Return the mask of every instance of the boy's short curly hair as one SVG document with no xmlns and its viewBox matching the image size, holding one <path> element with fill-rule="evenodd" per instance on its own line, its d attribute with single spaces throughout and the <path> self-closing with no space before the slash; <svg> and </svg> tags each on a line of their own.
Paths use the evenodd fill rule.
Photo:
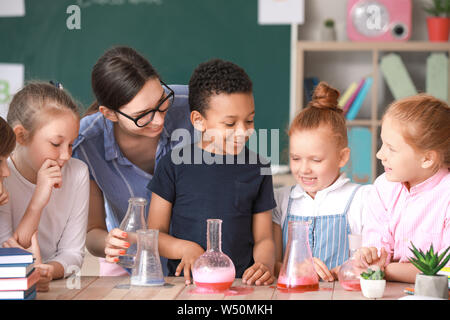
<svg viewBox="0 0 450 320">
<path fill-rule="evenodd" d="M 189 82 L 189 99 L 190 111 L 197 111 L 203 116 L 205 116 L 205 111 L 209 108 L 208 101 L 210 96 L 224 93 L 228 94 L 235 93 L 252 93 L 252 82 L 244 69 L 231 62 L 218 59 L 213 59 L 198 65 L 198 66 L 194 71 Z"/>
</svg>

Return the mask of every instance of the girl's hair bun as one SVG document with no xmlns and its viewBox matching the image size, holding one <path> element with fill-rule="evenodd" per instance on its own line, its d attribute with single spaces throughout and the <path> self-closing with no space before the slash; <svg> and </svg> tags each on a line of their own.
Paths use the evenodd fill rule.
<svg viewBox="0 0 450 320">
<path fill-rule="evenodd" d="M 308 106 L 317 108 L 322 109 L 331 109 L 338 112 L 342 112 L 342 109 L 338 105 L 338 99 L 340 95 L 339 91 L 329 85 L 325 81 L 321 81 L 316 87 L 313 93 L 312 100 L 308 104 Z"/>
<path fill-rule="evenodd" d="M 338 105 L 338 98 L 340 94 L 338 90 L 330 86 L 324 82 L 320 82 L 315 89 L 313 95 L 312 99 L 306 107 L 298 113 L 292 122 L 289 129 L 289 137 L 296 131 L 309 130 L 324 127 L 330 129 L 332 136 L 335 140 L 337 147 L 344 148 L 348 146 L 348 141 L 346 121 L 342 110 Z"/>
</svg>

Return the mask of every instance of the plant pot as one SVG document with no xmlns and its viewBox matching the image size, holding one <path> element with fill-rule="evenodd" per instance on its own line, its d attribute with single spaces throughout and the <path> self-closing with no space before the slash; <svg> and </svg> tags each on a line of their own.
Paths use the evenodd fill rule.
<svg viewBox="0 0 450 320">
<path fill-rule="evenodd" d="M 361 288 L 363 295 L 367 298 L 379 298 L 383 297 L 384 292 L 386 284 L 386 280 L 371 280 L 360 278 L 360 282 Z"/>
<path fill-rule="evenodd" d="M 450 26 L 450 18 L 444 17 L 428 17 L 427 20 L 428 33 L 429 41 L 434 42 L 444 42 L 448 41 Z"/>
<path fill-rule="evenodd" d="M 415 285 L 415 290 L 414 288 L 415 295 L 434 297 L 448 299 L 449 295 L 448 290 L 448 279 L 447 275 L 437 275 L 431 276 L 425 275 L 422 273 L 416 274 Z"/>
<path fill-rule="evenodd" d="M 336 41 L 336 32 L 334 28 L 335 27 L 328 27 L 322 26 L 321 30 L 320 31 L 320 40 L 323 41 Z"/>
</svg>

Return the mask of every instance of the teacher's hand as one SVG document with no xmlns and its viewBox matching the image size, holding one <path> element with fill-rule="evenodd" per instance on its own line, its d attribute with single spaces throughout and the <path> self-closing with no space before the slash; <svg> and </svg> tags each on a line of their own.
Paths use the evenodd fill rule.
<svg viewBox="0 0 450 320">
<path fill-rule="evenodd" d="M 116 228 L 109 232 L 105 240 L 105 261 L 112 263 L 116 263 L 119 261 L 119 257 L 125 254 L 127 249 L 130 247 L 130 242 L 126 241 L 128 238 L 128 234 L 120 229 Z"/>
</svg>

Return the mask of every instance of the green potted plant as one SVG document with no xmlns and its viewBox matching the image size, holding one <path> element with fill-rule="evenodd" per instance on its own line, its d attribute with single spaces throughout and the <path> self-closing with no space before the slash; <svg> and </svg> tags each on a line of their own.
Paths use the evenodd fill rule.
<svg viewBox="0 0 450 320">
<path fill-rule="evenodd" d="M 446 299 L 448 299 L 448 279 L 447 275 L 437 274 L 448 262 L 450 259 L 450 254 L 446 255 L 450 251 L 450 246 L 440 254 L 434 251 L 432 243 L 429 249 L 425 254 L 422 250 L 416 248 L 411 241 L 412 248 L 411 250 L 414 255 L 414 257 L 408 259 L 415 267 L 422 272 L 416 275 L 415 284 L 415 295 L 436 297 Z"/>
<path fill-rule="evenodd" d="M 444 42 L 448 41 L 448 37 L 450 28 L 450 0 L 433 0 L 428 6 L 424 6 L 424 10 L 430 15 L 427 19 L 427 23 L 429 40 L 435 42 Z"/>
<path fill-rule="evenodd" d="M 321 30 L 321 41 L 336 41 L 336 37 L 335 24 L 334 20 L 330 18 L 327 18 L 323 23 Z"/>
<path fill-rule="evenodd" d="M 361 288 L 363 295 L 367 298 L 380 298 L 383 296 L 386 284 L 386 280 L 384 278 L 384 272 L 380 270 L 379 266 L 369 266 L 366 272 L 362 272 L 360 275 L 360 282 Z"/>
</svg>

